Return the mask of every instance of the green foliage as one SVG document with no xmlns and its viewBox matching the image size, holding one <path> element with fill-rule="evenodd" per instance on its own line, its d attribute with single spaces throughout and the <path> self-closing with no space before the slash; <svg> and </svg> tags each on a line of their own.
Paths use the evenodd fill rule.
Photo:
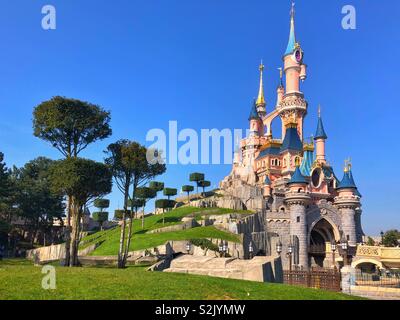
<svg viewBox="0 0 400 320">
<path fill-rule="evenodd" d="M 193 173 L 191 174 L 190 175 L 189 179 L 191 182 L 195 182 L 197 183 L 205 179 L 205 175 L 202 173 Z"/>
<path fill-rule="evenodd" d="M 164 199 L 160 199 L 155 202 L 155 207 L 159 209 L 168 209 L 173 208 L 176 204 L 177 203 L 173 200 Z"/>
<path fill-rule="evenodd" d="M 186 185 L 182 186 L 182 191 L 185 192 L 189 193 L 194 191 L 194 187 L 191 185 Z"/>
<path fill-rule="evenodd" d="M 145 206 L 145 204 L 146 204 L 144 199 L 134 199 L 133 201 L 129 199 L 128 202 L 128 207 L 135 208 L 135 209 Z"/>
<path fill-rule="evenodd" d="M 369 246 L 375 246 L 375 242 L 373 238 L 369 237 L 368 238 L 366 244 Z"/>
<path fill-rule="evenodd" d="M 107 157 L 104 161 L 110 166 L 115 181 L 121 192 L 125 193 L 127 188 L 132 184 L 135 193 L 137 187 L 146 183 L 150 180 L 166 171 L 166 164 L 152 163 L 147 162 L 147 154 L 148 150 L 143 146 L 136 142 L 125 140 L 120 140 L 115 143 L 111 144 L 107 147 Z M 131 198 L 137 198 L 134 194 Z"/>
<path fill-rule="evenodd" d="M 163 193 L 163 195 L 168 197 L 169 198 L 173 196 L 176 196 L 177 194 L 177 189 L 171 188 L 164 188 Z"/>
<path fill-rule="evenodd" d="M 399 246 L 400 232 L 397 230 L 390 230 L 386 232 L 383 237 L 383 245 L 387 247 L 395 247 Z"/>
<path fill-rule="evenodd" d="M 156 192 L 159 192 L 163 190 L 164 188 L 164 183 L 162 182 L 152 181 L 151 183 L 150 181 L 149 187 L 152 189 L 156 190 Z"/>
<path fill-rule="evenodd" d="M 111 192 L 112 184 L 112 177 L 109 169 L 106 165 L 91 160 L 80 158 L 66 158 L 68 159 L 56 161 L 50 170 L 50 177 L 52 190 L 57 193 L 74 196 L 77 205 L 82 206 L 95 198 L 103 196 Z"/>
<path fill-rule="evenodd" d="M 94 205 L 96 208 L 103 209 L 109 208 L 110 202 L 110 200 L 106 199 L 99 198 L 99 199 L 94 200 Z"/>
<path fill-rule="evenodd" d="M 102 140 L 110 136 L 112 132 L 110 125 L 110 113 L 105 111 L 99 106 L 79 100 L 56 96 L 50 100 L 43 102 L 34 108 L 33 117 L 33 123 L 34 135 L 41 139 L 49 142 L 66 157 L 75 157 L 90 144 L 98 140 Z"/>
<path fill-rule="evenodd" d="M 13 168 L 13 175 L 15 179 L 15 184 L 18 192 L 15 197 L 18 209 L 18 214 L 26 219 L 30 222 L 30 227 L 37 230 L 41 228 L 45 228 L 52 225 L 54 218 L 60 219 L 64 216 L 63 193 L 59 190 L 52 190 L 50 173 L 55 163 L 54 161 L 44 157 L 40 157 L 25 164 L 21 169 Z"/>
<path fill-rule="evenodd" d="M 146 187 L 136 188 L 136 192 L 135 196 L 139 199 L 145 200 L 155 198 L 156 196 L 156 190 Z"/>
<path fill-rule="evenodd" d="M 9 216 L 12 208 L 13 202 L 13 197 L 15 193 L 15 186 L 11 178 L 10 171 L 6 166 L 4 159 L 4 154 L 0 152 L 0 220 L 3 216 L 4 219 Z"/>
<path fill-rule="evenodd" d="M 118 210 L 120 209 L 114 211 L 114 218 L 115 220 L 119 220 L 119 221 L 123 219 L 123 216 L 124 210 Z"/>
<path fill-rule="evenodd" d="M 207 250 L 217 251 L 219 250 L 218 245 L 215 244 L 211 241 L 207 239 L 191 239 L 190 242 L 194 245 L 199 247 L 204 250 L 209 249 Z"/>
<path fill-rule="evenodd" d="M 104 212 L 95 212 L 92 214 L 93 220 L 97 222 L 101 225 L 108 220 L 108 216 L 109 214 L 110 213 L 102 211 Z"/>
<path fill-rule="evenodd" d="M 209 181 L 203 181 L 205 180 L 199 182 L 199 186 L 203 188 L 206 188 L 211 186 L 211 182 Z"/>
</svg>

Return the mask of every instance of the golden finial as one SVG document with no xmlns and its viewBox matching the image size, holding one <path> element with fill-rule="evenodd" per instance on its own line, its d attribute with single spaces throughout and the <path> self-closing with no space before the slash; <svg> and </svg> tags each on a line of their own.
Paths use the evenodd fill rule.
<svg viewBox="0 0 400 320">
<path fill-rule="evenodd" d="M 344 172 L 346 172 L 346 173 L 350 171 L 351 169 L 352 164 L 351 163 L 351 158 L 349 158 L 345 160 L 345 167 Z"/>
<path fill-rule="evenodd" d="M 263 86 L 263 72 L 265 68 L 262 61 L 259 67 L 260 73 L 260 83 L 259 94 L 256 103 L 256 105 L 265 105 L 264 89 Z"/>
</svg>

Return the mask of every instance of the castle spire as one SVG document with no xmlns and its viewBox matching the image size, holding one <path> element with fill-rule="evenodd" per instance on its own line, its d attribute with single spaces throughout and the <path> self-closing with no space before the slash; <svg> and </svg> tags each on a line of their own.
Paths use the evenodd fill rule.
<svg viewBox="0 0 400 320">
<path fill-rule="evenodd" d="M 318 111 L 318 121 L 317 130 L 314 139 L 316 140 L 323 139 L 321 140 L 326 140 L 327 138 L 327 136 L 324 129 L 321 113 L 321 107 L 319 104 Z"/>
<path fill-rule="evenodd" d="M 258 97 L 256 103 L 257 106 L 265 106 L 266 102 L 265 101 L 263 83 L 263 73 L 265 66 L 264 67 L 262 60 L 261 63 L 259 67 L 260 73 L 260 84 Z"/>
<path fill-rule="evenodd" d="M 292 53 L 295 49 L 296 45 L 295 26 L 295 4 L 296 3 L 292 2 L 291 13 L 290 32 L 288 44 L 285 54 L 285 56 Z"/>
</svg>

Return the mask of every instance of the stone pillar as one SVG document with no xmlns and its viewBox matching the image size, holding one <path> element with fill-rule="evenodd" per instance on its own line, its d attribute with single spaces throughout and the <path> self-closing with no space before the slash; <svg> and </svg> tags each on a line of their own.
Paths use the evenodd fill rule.
<svg viewBox="0 0 400 320">
<path fill-rule="evenodd" d="M 304 193 L 288 193 L 286 196 L 286 201 L 290 209 L 290 236 L 297 236 L 299 243 L 298 253 L 299 255 L 299 265 L 305 270 L 309 270 L 308 245 L 308 234 L 307 225 L 306 206 L 310 198 L 308 194 Z"/>
<path fill-rule="evenodd" d="M 341 281 L 342 293 L 351 295 L 351 286 L 354 285 L 355 285 L 355 269 L 350 266 L 344 266 L 341 270 L 341 276 L 342 280 Z"/>
<path fill-rule="evenodd" d="M 339 208 L 342 218 L 342 229 L 346 238 L 348 241 L 350 246 L 355 246 L 357 243 L 356 223 L 355 218 L 355 207 L 351 205 L 340 205 Z"/>
</svg>

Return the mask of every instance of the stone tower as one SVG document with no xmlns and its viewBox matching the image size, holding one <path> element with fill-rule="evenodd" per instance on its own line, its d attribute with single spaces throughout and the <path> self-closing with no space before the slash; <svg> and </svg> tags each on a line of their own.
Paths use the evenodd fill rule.
<svg viewBox="0 0 400 320">
<path fill-rule="evenodd" d="M 309 265 L 308 258 L 308 243 L 307 239 L 308 237 L 306 209 L 311 200 L 310 194 L 307 187 L 308 183 L 304 176 L 301 173 L 299 167 L 297 167 L 291 179 L 287 184 L 289 188 L 285 195 L 285 201 L 289 208 L 290 212 L 290 233 L 292 244 L 294 247 L 294 264 L 307 271 Z"/>
</svg>

